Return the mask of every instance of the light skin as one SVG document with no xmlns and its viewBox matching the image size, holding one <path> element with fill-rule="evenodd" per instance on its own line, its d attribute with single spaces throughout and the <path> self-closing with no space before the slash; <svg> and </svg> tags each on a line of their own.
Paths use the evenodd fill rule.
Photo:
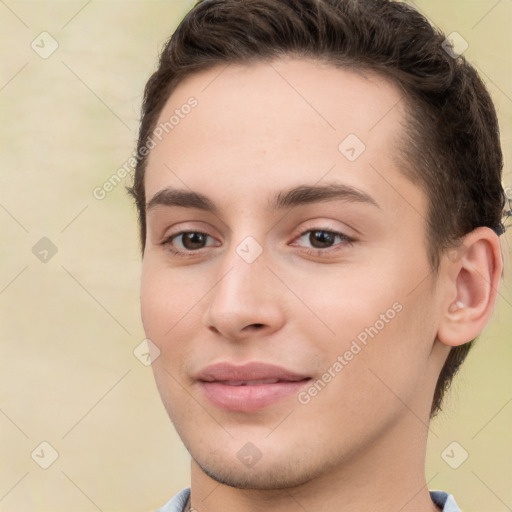
<svg viewBox="0 0 512 512">
<path fill-rule="evenodd" d="M 430 411 L 436 380 L 451 347 L 465 343 L 480 334 L 492 313 L 501 271 L 500 245 L 493 231 L 481 227 L 468 235 L 455 258 L 443 254 L 438 272 L 430 268 L 426 238 L 427 199 L 422 189 L 405 177 L 397 163 L 398 144 L 404 140 L 402 90 L 382 78 L 309 61 L 289 58 L 268 63 L 222 66 L 190 76 L 172 93 L 159 119 L 164 122 L 193 95 L 199 105 L 150 152 L 146 174 L 147 236 L 143 264 L 141 295 L 142 317 L 146 335 L 161 351 L 152 368 L 166 410 L 192 457 L 192 506 L 200 512 L 321 510 L 327 512 L 345 510 L 404 512 L 437 510 L 430 499 L 423 469 Z M 226 361 L 236 365 L 256 361 L 278 365 L 311 378 L 301 391 L 307 391 L 349 348 L 359 334 L 377 322 L 395 303 L 402 307 L 307 404 L 300 403 L 296 392 L 254 412 L 233 412 L 217 406 L 206 397 L 194 375 L 209 364 Z M 367 148 L 355 161 L 349 161 L 337 147 L 350 134 L 356 134 Z M 260 257 L 248 264 L 236 249 L 247 237 L 252 237 L 262 249 Z M 255 446 L 262 458 L 250 468 L 236 455 L 247 442 Z M 287 197 L 288 201 L 277 201 L 296 186 L 322 188 L 322 193 Z M 189 195 L 176 195 L 175 191 L 204 195 L 201 205 Z M 186 238 L 184 232 L 207 234 Z"/>
</svg>

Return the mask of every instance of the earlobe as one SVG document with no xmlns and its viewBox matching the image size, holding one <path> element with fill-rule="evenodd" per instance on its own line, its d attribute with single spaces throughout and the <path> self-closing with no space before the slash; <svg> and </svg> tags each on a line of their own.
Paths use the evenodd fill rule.
<svg viewBox="0 0 512 512">
<path fill-rule="evenodd" d="M 491 316 L 497 296 L 497 291 L 502 270 L 502 260 L 498 236 L 490 228 L 480 227 L 471 232 L 465 237 L 457 258 L 447 258 L 447 264 L 449 268 L 447 275 L 451 276 L 439 326 L 437 338 L 443 343 L 449 346 L 459 346 L 474 339 L 481 333 Z"/>
</svg>

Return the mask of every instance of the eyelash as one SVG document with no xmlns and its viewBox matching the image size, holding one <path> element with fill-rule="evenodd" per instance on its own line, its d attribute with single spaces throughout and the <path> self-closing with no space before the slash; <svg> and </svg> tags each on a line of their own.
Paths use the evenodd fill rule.
<svg viewBox="0 0 512 512">
<path fill-rule="evenodd" d="M 212 238 L 206 233 L 199 231 L 181 231 L 172 235 L 171 235 L 162 241 L 161 245 L 163 245 L 172 255 L 180 257 L 192 257 L 202 249 L 194 251 L 189 251 L 183 252 L 180 250 L 176 250 L 172 245 L 172 241 L 176 238 L 189 233 L 197 234 Z"/>
<path fill-rule="evenodd" d="M 316 256 L 321 256 L 330 254 L 332 252 L 338 252 L 347 247 L 351 247 L 356 240 L 339 231 L 334 230 L 328 227 L 322 228 L 315 227 L 303 231 L 293 239 L 295 240 L 299 240 L 304 236 L 310 233 L 320 232 L 329 234 L 340 239 L 340 242 L 324 249 L 320 248 L 313 248 L 301 247 L 302 250 L 309 255 Z"/>
<path fill-rule="evenodd" d="M 302 250 L 309 255 L 318 256 L 324 255 L 334 251 L 343 250 L 336 246 L 342 245 L 345 247 L 351 247 L 356 240 L 341 232 L 333 230 L 330 228 L 310 228 L 302 232 L 294 237 L 294 241 L 299 240 L 305 235 L 309 233 L 320 232 L 327 233 L 335 237 L 339 237 L 342 241 L 337 244 L 323 249 L 319 248 L 310 248 L 302 247 Z M 161 242 L 161 245 L 165 247 L 172 255 L 180 257 L 192 257 L 203 249 L 191 250 L 183 252 L 174 248 L 172 245 L 172 241 L 176 238 L 189 233 L 197 234 L 212 238 L 214 238 L 206 233 L 199 231 L 182 231 L 171 235 Z"/>
</svg>

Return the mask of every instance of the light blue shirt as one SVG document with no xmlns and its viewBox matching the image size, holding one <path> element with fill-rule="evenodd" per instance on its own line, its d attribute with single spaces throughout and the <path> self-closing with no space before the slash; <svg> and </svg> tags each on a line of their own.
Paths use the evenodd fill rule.
<svg viewBox="0 0 512 512">
<path fill-rule="evenodd" d="M 430 491 L 430 493 L 432 500 L 436 506 L 441 507 L 442 512 L 461 512 L 452 495 L 442 491 Z M 182 512 L 190 494 L 190 489 L 188 488 L 181 491 L 172 498 L 168 503 L 155 512 Z"/>
</svg>

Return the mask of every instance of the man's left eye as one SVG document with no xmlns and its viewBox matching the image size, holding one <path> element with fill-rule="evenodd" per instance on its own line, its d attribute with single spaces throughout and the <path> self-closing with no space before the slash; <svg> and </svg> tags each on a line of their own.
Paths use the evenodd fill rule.
<svg viewBox="0 0 512 512">
<path fill-rule="evenodd" d="M 301 245 L 307 247 L 315 249 L 327 249 L 335 245 L 337 243 L 350 242 L 353 240 L 342 233 L 338 232 L 321 229 L 309 230 L 305 232 L 297 239 Z"/>
</svg>

